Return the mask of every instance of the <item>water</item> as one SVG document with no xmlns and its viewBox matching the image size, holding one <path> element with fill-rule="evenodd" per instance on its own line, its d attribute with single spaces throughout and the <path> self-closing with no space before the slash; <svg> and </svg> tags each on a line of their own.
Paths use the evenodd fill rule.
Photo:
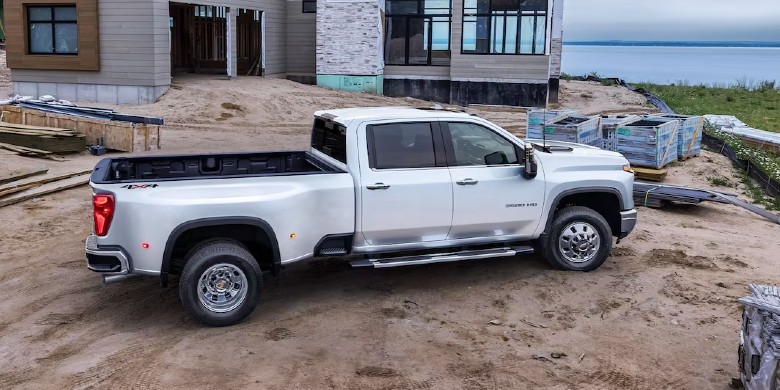
<svg viewBox="0 0 780 390">
<path fill-rule="evenodd" d="M 725 84 L 732 85 L 740 81 L 757 82 L 763 80 L 777 80 L 780 84 L 780 48 L 728 47 L 672 47 L 650 46 L 646 47 L 632 46 L 590 46 L 563 45 L 562 71 L 571 75 L 586 75 L 594 71 L 605 77 L 616 77 L 633 82 L 650 82 L 660 84 L 667 84 L 685 82 L 692 84 Z"/>
</svg>

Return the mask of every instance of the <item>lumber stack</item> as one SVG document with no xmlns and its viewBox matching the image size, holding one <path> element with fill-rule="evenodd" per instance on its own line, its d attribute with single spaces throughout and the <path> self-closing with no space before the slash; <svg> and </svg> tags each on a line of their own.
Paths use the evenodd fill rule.
<svg viewBox="0 0 780 390">
<path fill-rule="evenodd" d="M 22 180 L 38 174 L 44 174 L 49 170 L 44 168 L 42 169 L 33 169 L 16 172 L 3 176 L 3 181 L 7 184 L 0 185 L 0 207 L 6 206 L 37 198 L 46 195 L 87 184 L 89 181 L 91 170 L 85 170 L 45 177 L 34 180 Z"/>
<path fill-rule="evenodd" d="M 86 138 L 84 135 L 68 129 L 65 129 L 18 124 L 4 123 L 0 122 L 0 143 L 6 144 L 53 153 L 63 154 L 80 152 L 86 150 Z"/>
<path fill-rule="evenodd" d="M 98 145 L 102 139 L 103 144 L 107 149 L 128 152 L 140 152 L 160 149 L 160 143 L 162 119 L 119 114 L 112 111 L 82 107 L 78 108 L 28 103 L 20 103 L 16 105 L 0 106 L 3 122 L 16 124 L 53 127 L 74 131 L 85 136 L 87 145 Z"/>
</svg>

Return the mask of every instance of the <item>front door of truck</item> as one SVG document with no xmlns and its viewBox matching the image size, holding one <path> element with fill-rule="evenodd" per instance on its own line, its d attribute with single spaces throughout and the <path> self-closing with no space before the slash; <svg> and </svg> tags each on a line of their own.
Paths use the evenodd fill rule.
<svg viewBox="0 0 780 390">
<path fill-rule="evenodd" d="M 436 122 L 391 122 L 369 125 L 359 134 L 366 139 L 358 144 L 368 146 L 367 150 L 361 151 L 360 164 L 360 211 L 361 219 L 359 227 L 366 241 L 371 245 L 382 245 L 436 241 L 446 239 L 452 221 L 453 197 L 452 180 L 446 162 L 443 141 Z"/>
<path fill-rule="evenodd" d="M 468 122 L 442 122 L 441 124 L 447 149 L 451 175 L 453 180 L 454 202 L 452 226 L 447 239 L 499 236 L 532 236 L 540 220 L 544 203 L 544 179 L 527 180 L 523 177 L 522 150 L 499 133 L 485 126 Z"/>
</svg>

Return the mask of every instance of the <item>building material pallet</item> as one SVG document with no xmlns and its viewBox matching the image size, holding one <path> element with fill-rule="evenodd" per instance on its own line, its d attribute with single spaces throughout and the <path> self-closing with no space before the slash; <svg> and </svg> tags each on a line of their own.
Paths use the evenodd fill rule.
<svg viewBox="0 0 780 390">
<path fill-rule="evenodd" d="M 682 160 L 686 160 L 692 157 L 697 156 L 701 153 L 702 138 L 703 134 L 704 120 L 704 116 L 694 116 L 671 114 L 655 114 L 650 117 L 677 120 L 680 125 L 678 128 L 678 159 Z"/>
<path fill-rule="evenodd" d="M 615 131 L 618 152 L 622 154 L 628 159 L 632 166 L 660 169 L 677 159 L 678 130 L 679 124 L 676 120 L 646 117 L 639 120 L 619 126 Z"/>
</svg>

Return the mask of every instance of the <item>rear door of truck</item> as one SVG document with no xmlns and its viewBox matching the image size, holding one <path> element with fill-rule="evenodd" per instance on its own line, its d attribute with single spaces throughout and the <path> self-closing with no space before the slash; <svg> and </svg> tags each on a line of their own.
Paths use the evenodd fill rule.
<svg viewBox="0 0 780 390">
<path fill-rule="evenodd" d="M 387 121 L 362 126 L 358 131 L 359 145 L 368 145 L 359 151 L 360 171 L 361 221 L 363 238 L 371 245 L 382 245 L 404 243 L 437 241 L 446 239 L 451 226 L 453 202 L 452 180 L 446 161 L 443 142 L 438 122 L 418 121 Z"/>
</svg>

